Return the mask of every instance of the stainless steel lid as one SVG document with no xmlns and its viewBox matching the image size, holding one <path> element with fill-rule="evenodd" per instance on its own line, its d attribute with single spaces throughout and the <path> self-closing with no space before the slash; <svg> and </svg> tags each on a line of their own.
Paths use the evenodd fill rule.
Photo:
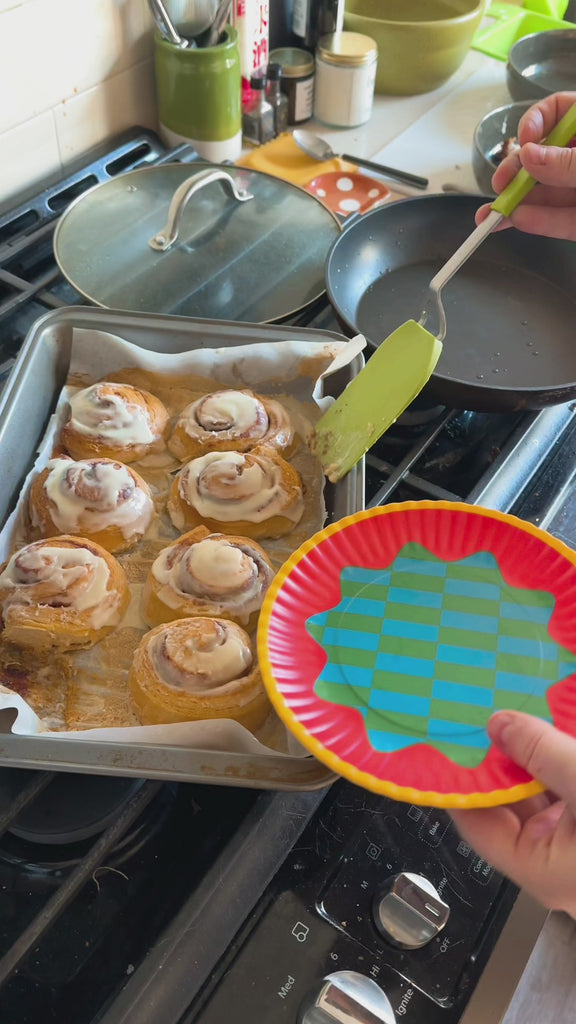
<svg viewBox="0 0 576 1024">
<path fill-rule="evenodd" d="M 299 187 L 252 169 L 202 164 L 195 165 L 169 164 L 135 170 L 99 185 L 80 196 L 62 216 L 54 236 L 54 253 L 61 271 L 75 289 L 94 304 L 111 308 L 258 323 L 284 320 L 320 297 L 325 289 L 324 266 L 327 253 L 341 230 L 338 220 L 322 203 Z"/>
</svg>

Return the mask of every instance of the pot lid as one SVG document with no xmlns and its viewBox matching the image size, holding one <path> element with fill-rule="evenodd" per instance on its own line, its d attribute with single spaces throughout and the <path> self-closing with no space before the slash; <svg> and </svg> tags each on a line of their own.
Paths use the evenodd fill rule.
<svg viewBox="0 0 576 1024">
<path fill-rule="evenodd" d="M 337 219 L 319 200 L 293 184 L 252 169 L 202 164 L 196 165 L 171 164 L 134 170 L 94 187 L 75 200 L 61 217 L 54 236 L 54 254 L 61 271 L 73 287 L 92 303 L 110 308 L 249 322 L 270 322 L 286 319 L 320 297 L 325 289 L 324 266 L 328 251 L 342 229 Z"/>
</svg>

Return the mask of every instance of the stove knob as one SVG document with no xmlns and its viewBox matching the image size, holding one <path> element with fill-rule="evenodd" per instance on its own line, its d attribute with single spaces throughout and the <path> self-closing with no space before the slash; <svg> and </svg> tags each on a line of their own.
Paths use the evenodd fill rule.
<svg viewBox="0 0 576 1024">
<path fill-rule="evenodd" d="M 377 894 L 374 901 L 374 917 L 378 929 L 389 942 L 398 947 L 406 949 L 420 948 L 435 938 L 444 927 L 450 914 L 450 907 L 443 902 L 433 885 L 423 876 L 406 871 L 395 876 L 386 892 Z"/>
<path fill-rule="evenodd" d="M 396 1020 L 391 1004 L 382 990 L 374 981 L 362 974 L 352 971 L 341 971 L 328 975 L 323 979 L 322 986 L 313 1001 L 301 1008 L 298 1018 L 298 1024 L 396 1024 Z"/>
</svg>

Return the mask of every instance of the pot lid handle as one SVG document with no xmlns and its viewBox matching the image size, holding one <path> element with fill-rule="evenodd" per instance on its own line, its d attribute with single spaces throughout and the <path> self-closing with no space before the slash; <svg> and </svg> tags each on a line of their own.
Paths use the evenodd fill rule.
<svg viewBox="0 0 576 1024">
<path fill-rule="evenodd" d="M 232 176 L 224 170 L 216 169 L 210 169 L 198 173 L 188 178 L 176 189 L 171 200 L 168 213 L 168 219 L 165 227 L 149 241 L 149 245 L 152 249 L 163 252 L 168 250 L 178 238 L 181 217 L 188 202 L 195 193 L 213 182 L 220 181 L 233 197 L 240 202 L 244 202 L 254 198 L 252 194 L 238 187 Z"/>
</svg>

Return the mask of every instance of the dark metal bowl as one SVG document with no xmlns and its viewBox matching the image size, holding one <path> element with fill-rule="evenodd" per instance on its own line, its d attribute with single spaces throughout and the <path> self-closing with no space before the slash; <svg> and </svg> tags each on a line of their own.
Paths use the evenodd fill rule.
<svg viewBox="0 0 576 1024">
<path fill-rule="evenodd" d="M 537 100 L 555 92 L 576 89 L 576 29 L 566 29 L 541 32 L 526 36 L 516 42 L 510 49 L 506 68 L 507 84 L 511 97 L 518 101 L 528 99 Z"/>
<path fill-rule="evenodd" d="M 505 140 L 516 136 L 519 121 L 524 112 L 532 105 L 533 101 L 525 100 L 497 108 L 486 115 L 476 126 L 473 137 L 472 156 L 472 163 L 475 176 L 480 191 L 485 194 L 494 194 L 491 183 L 492 176 L 498 164 L 502 145 Z"/>
</svg>

